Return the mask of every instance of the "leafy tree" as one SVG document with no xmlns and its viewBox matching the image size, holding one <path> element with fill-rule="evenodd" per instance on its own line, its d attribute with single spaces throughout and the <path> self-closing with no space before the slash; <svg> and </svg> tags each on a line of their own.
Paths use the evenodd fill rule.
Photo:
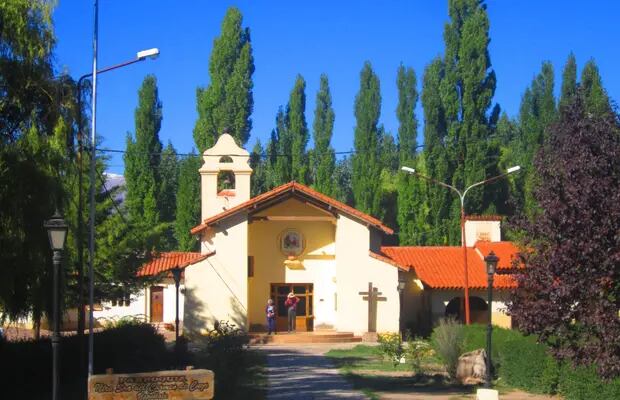
<svg viewBox="0 0 620 400">
<path fill-rule="evenodd" d="M 536 218 L 522 220 L 520 226 L 524 229 L 525 267 L 518 276 L 519 289 L 515 291 L 510 311 L 520 329 L 527 333 L 537 334 L 541 340 L 550 344 L 556 356 L 582 364 L 597 365 L 600 374 L 609 377 L 620 375 L 620 321 L 618 314 L 620 303 L 620 193 L 617 189 L 620 185 L 620 126 L 617 115 L 592 113 L 588 111 L 587 91 L 583 90 L 576 95 L 572 103 L 564 108 L 559 123 L 554 125 L 535 161 L 535 168 L 541 179 L 533 191 L 540 208 Z"/>
<path fill-rule="evenodd" d="M 271 144 L 275 144 L 275 153 L 270 153 L 275 159 L 275 163 L 273 171 L 273 177 L 272 186 L 277 186 L 288 182 L 292 180 L 292 153 L 293 139 L 288 127 L 287 117 L 288 111 L 288 106 L 286 114 L 280 106 L 276 116 L 276 127 L 274 132 L 272 132 L 272 139 Z"/>
<path fill-rule="evenodd" d="M 447 123 L 440 93 L 441 82 L 445 73 L 443 61 L 439 58 L 435 58 L 425 69 L 423 80 L 423 88 L 421 98 L 424 114 L 424 150 L 423 154 L 427 175 L 439 181 L 447 182 L 451 180 L 452 163 L 449 154 L 449 147 L 447 141 Z M 449 237 L 450 215 L 450 208 L 453 200 L 452 195 L 445 188 L 424 183 L 424 188 L 427 200 L 427 214 L 425 220 L 427 225 L 434 227 L 434 230 L 427 235 L 420 242 L 430 244 L 445 244 L 456 241 L 458 236 Z"/>
<path fill-rule="evenodd" d="M 265 159 L 265 152 L 258 138 L 254 147 L 250 155 L 250 166 L 253 170 L 251 182 L 251 196 L 255 196 L 266 191 L 267 179 L 267 162 Z"/>
<path fill-rule="evenodd" d="M 354 206 L 354 197 L 352 189 L 352 161 L 351 157 L 344 157 L 337 161 L 334 173 L 334 180 L 337 185 L 336 196 L 335 194 L 336 199 L 351 206 Z"/>
<path fill-rule="evenodd" d="M 269 141 L 265 150 L 264 168 L 265 170 L 265 190 L 269 190 L 273 188 L 277 185 L 277 181 L 278 155 L 279 144 L 277 132 L 275 129 L 272 129 Z"/>
<path fill-rule="evenodd" d="M 126 200 L 129 216 L 132 221 L 142 221 L 151 226 L 158 224 L 160 220 L 160 213 L 158 205 L 159 187 L 159 175 L 160 155 L 162 148 L 159 136 L 162 118 L 162 106 L 158 96 L 157 82 L 155 76 L 149 75 L 144 80 L 139 92 L 139 101 L 135 113 L 135 140 L 129 133 L 127 139 L 127 149 L 124 157 L 125 167 L 125 177 L 127 189 Z"/>
<path fill-rule="evenodd" d="M 167 223 L 168 227 L 162 244 L 164 250 L 171 250 L 176 248 L 176 241 L 174 237 L 174 231 L 173 224 L 175 219 L 176 209 L 176 197 L 178 189 L 178 183 L 179 169 L 177 153 L 170 141 L 161 154 L 161 160 L 159 166 L 160 183 L 159 184 L 158 209 L 161 221 Z"/>
<path fill-rule="evenodd" d="M 380 190 L 380 177 L 382 169 L 380 155 L 380 142 L 381 136 L 377 125 L 380 116 L 381 100 L 379 79 L 372 69 L 370 62 L 366 62 L 360 74 L 360 89 L 355 99 L 355 112 L 356 122 L 354 138 L 355 153 L 352 158 L 352 176 L 351 180 L 356 208 L 363 212 L 378 216 L 380 212 L 381 201 Z"/>
<path fill-rule="evenodd" d="M 253 107 L 253 85 L 252 76 L 254 72 L 254 63 L 249 28 L 242 28 L 242 14 L 236 7 L 230 7 L 227 11 L 222 23 L 220 36 L 214 40 L 209 66 L 210 83 L 208 88 L 197 88 L 197 107 L 198 117 L 193 134 L 196 145 L 201 152 L 214 145 L 219 135 L 226 127 L 242 147 L 248 141 L 252 125 L 251 115 Z"/>
<path fill-rule="evenodd" d="M 308 168 L 308 157 L 306 149 L 309 138 L 309 135 L 305 118 L 305 112 L 306 100 L 305 91 L 306 83 L 302 76 L 298 75 L 296 79 L 294 87 L 291 93 L 286 113 L 287 131 L 291 139 L 291 179 L 303 184 L 307 184 Z"/>
<path fill-rule="evenodd" d="M 314 115 L 313 130 L 315 147 L 313 153 L 315 177 L 313 186 L 316 190 L 329 196 L 334 196 L 336 192 L 336 183 L 333 178 L 335 166 L 335 155 L 334 150 L 330 144 L 332 138 L 335 115 L 332 106 L 332 101 L 327 74 L 322 74 L 320 78 L 320 87 L 316 97 L 316 106 Z"/>
<path fill-rule="evenodd" d="M 176 198 L 176 205 L 175 236 L 180 251 L 196 251 L 198 247 L 198 242 L 190 234 L 190 230 L 200 222 L 201 205 L 200 194 L 200 176 L 198 171 L 201 166 L 201 158 L 197 155 L 193 155 L 181 160 L 179 164 L 179 171 L 178 190 Z"/>
<path fill-rule="evenodd" d="M 584 67 L 582 71 L 580 84 L 584 91 L 585 103 L 587 111 L 593 113 L 599 114 L 611 112 L 611 105 L 606 91 L 603 86 L 601 77 L 597 66 L 594 60 L 589 60 Z"/>
<path fill-rule="evenodd" d="M 492 69 L 488 50 L 489 40 L 489 22 L 486 5 L 477 0 L 450 0 L 448 5 L 450 22 L 445 25 L 444 34 L 445 47 L 444 74 L 440 86 L 441 100 L 446 121 L 447 137 L 449 143 L 448 152 L 453 171 L 450 182 L 457 187 L 462 188 L 485 179 L 490 171 L 496 167 L 496 160 L 489 160 L 486 138 L 492 134 L 492 128 L 500 114 L 498 106 L 488 115 L 496 85 L 496 76 Z M 489 206 L 489 193 L 494 188 L 488 186 L 472 191 L 468 196 L 466 208 L 468 213 L 480 213 Z M 458 230 L 459 200 L 453 195 L 450 239 L 460 237 Z"/>
<path fill-rule="evenodd" d="M 411 68 L 407 68 L 401 64 L 398 69 L 397 76 L 398 99 L 398 104 L 396 112 L 399 123 L 398 136 L 400 158 L 400 163 L 403 164 L 411 160 L 415 155 L 417 151 L 417 132 L 418 122 L 415 113 L 415 109 L 418 99 L 418 94 L 416 86 L 416 78 L 415 71 Z"/>
<path fill-rule="evenodd" d="M 569 55 L 563 70 L 562 77 L 561 93 L 559 103 L 559 107 L 561 111 L 566 105 L 571 103 L 574 96 L 577 90 L 577 68 L 575 55 L 571 52 Z"/>
</svg>

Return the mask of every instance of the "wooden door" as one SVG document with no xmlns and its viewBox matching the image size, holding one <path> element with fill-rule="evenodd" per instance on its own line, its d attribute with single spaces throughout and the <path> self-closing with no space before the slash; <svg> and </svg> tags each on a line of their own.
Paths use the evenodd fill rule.
<svg viewBox="0 0 620 400">
<path fill-rule="evenodd" d="M 163 322 L 163 287 L 159 286 L 153 286 L 150 290 L 151 295 L 150 296 L 150 322 Z"/>
<path fill-rule="evenodd" d="M 294 292 L 299 299 L 297 307 L 296 327 L 297 331 L 313 331 L 313 283 L 271 283 L 271 297 L 274 301 L 276 308 L 276 331 L 287 331 L 288 319 L 288 311 L 285 302 L 289 293 Z"/>
</svg>

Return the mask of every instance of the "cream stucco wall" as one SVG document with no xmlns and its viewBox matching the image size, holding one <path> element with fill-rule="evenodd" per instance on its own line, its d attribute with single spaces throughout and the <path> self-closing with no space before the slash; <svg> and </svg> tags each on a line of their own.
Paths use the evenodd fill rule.
<svg viewBox="0 0 620 400">
<path fill-rule="evenodd" d="M 336 231 L 336 273 L 337 295 L 337 330 L 342 331 L 349 331 L 359 335 L 368 330 L 368 304 L 358 292 L 367 291 L 369 281 L 380 291 L 387 300 L 378 302 L 377 311 L 377 332 L 398 331 L 399 325 L 399 296 L 397 288 L 398 278 L 398 269 L 392 265 L 383 262 L 369 256 L 370 244 L 378 241 L 370 236 L 375 234 L 368 227 L 344 215 L 339 215 Z"/>
<path fill-rule="evenodd" d="M 314 292 L 313 302 L 314 328 L 334 327 L 336 323 L 335 302 L 336 285 L 334 281 L 336 273 L 335 262 L 335 225 L 329 221 L 292 220 L 288 221 L 256 220 L 249 225 L 249 255 L 254 257 L 254 276 L 249 279 L 249 325 L 265 325 L 264 307 L 269 296 L 271 283 L 312 283 Z M 289 199 L 255 215 L 254 217 L 293 216 L 297 218 L 312 217 L 324 217 L 330 214 L 295 199 Z M 292 269 L 283 265 L 286 257 L 280 250 L 279 236 L 287 229 L 294 229 L 300 232 L 305 239 L 305 250 L 299 258 L 303 265 L 302 269 Z"/>
<path fill-rule="evenodd" d="M 215 250 L 216 254 L 185 269 L 185 299 L 184 328 L 191 332 L 202 332 L 206 329 L 212 327 L 215 321 L 228 321 L 243 329 L 247 329 L 248 291 L 247 268 L 248 229 L 247 218 L 246 214 L 241 213 L 224 221 L 216 227 L 208 229 L 202 236 L 201 249 L 203 254 Z"/>
<path fill-rule="evenodd" d="M 493 242 L 501 241 L 501 221 L 471 220 L 466 220 L 465 227 L 465 231 L 466 243 L 468 247 L 473 247 L 477 240 L 485 240 Z"/>
</svg>

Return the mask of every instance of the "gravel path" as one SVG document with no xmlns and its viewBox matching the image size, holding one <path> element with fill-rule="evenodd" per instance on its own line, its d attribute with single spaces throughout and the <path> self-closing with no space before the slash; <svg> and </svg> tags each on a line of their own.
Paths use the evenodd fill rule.
<svg viewBox="0 0 620 400">
<path fill-rule="evenodd" d="M 268 387 L 267 400 L 293 399 L 297 400 L 330 399 L 344 399 L 357 400 L 368 399 L 361 392 L 357 391 L 340 375 L 335 367 L 323 354 L 334 346 L 314 345 L 306 345 L 301 344 L 292 346 L 260 346 L 261 350 L 266 352 L 267 360 Z M 340 345 L 336 347 L 342 348 L 344 346 Z"/>
</svg>

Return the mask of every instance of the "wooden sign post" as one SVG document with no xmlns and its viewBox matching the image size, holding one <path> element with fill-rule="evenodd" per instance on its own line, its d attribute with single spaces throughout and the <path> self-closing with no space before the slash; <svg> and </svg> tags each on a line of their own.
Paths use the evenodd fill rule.
<svg viewBox="0 0 620 400">
<path fill-rule="evenodd" d="M 153 400 L 157 399 L 178 400 L 208 400 L 214 397 L 214 375 L 212 371 L 197 369 L 198 370 L 172 371 L 159 371 L 147 373 L 91 375 L 88 380 L 88 400 Z"/>
<path fill-rule="evenodd" d="M 385 301 L 388 299 L 385 297 L 380 297 L 383 293 L 378 291 L 378 288 L 372 286 L 372 282 L 368 282 L 368 292 L 360 292 L 357 294 L 365 296 L 361 299 L 368 301 L 368 332 L 376 332 L 377 308 L 377 301 Z"/>
</svg>

